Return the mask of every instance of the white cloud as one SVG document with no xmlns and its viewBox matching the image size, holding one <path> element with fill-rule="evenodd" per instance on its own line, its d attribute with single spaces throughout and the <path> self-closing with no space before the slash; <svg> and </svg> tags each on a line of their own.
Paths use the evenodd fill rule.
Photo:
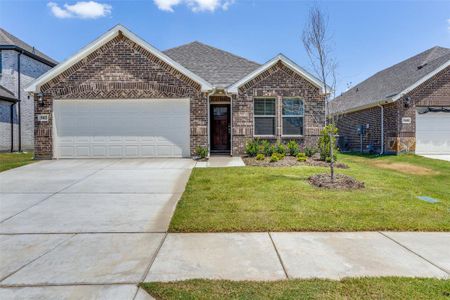
<svg viewBox="0 0 450 300">
<path fill-rule="evenodd" d="M 164 11 L 173 12 L 175 6 L 182 4 L 186 5 L 194 12 L 202 12 L 206 11 L 213 12 L 219 9 L 223 10 L 227 10 L 231 4 L 233 4 L 235 0 L 154 0 L 155 5 L 160 9 Z"/>
<path fill-rule="evenodd" d="M 54 16 L 58 18 L 71 18 L 90 19 L 94 19 L 107 16 L 111 14 L 112 6 L 108 4 L 100 3 L 93 1 L 81 1 L 71 5 L 65 3 L 62 7 L 57 4 L 58 3 L 50 2 L 47 4 Z"/>
</svg>

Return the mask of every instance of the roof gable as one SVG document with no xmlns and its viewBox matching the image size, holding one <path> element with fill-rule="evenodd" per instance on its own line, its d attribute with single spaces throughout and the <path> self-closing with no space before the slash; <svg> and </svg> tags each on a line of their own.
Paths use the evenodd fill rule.
<svg viewBox="0 0 450 300">
<path fill-rule="evenodd" d="M 217 48 L 195 41 L 191 43 L 163 51 L 164 53 L 185 67 L 206 80 L 216 87 L 223 88 L 235 82 L 256 69 L 261 65 L 255 62 L 254 62 Z"/>
<path fill-rule="evenodd" d="M 280 54 L 275 57 L 249 74 L 243 78 L 229 86 L 227 90 L 232 93 L 237 93 L 239 88 L 260 74 L 269 69 L 273 66 L 279 62 L 283 63 L 286 66 L 292 70 L 300 75 L 315 86 L 321 89 L 322 93 L 324 90 L 323 86 L 320 80 L 302 68 L 282 54 Z M 328 86 L 327 89 L 331 89 Z"/>
<path fill-rule="evenodd" d="M 41 86 L 51 80 L 71 67 L 84 58 L 98 49 L 103 45 L 110 41 L 119 35 L 122 34 L 140 46 L 147 51 L 151 53 L 164 62 L 184 75 L 190 78 L 201 86 L 202 91 L 207 91 L 212 89 L 212 85 L 202 78 L 184 67 L 137 36 L 121 25 L 117 25 L 110 30 L 82 49 L 77 53 L 68 59 L 61 63 L 32 82 L 25 88 L 25 91 L 32 92 L 38 92 Z"/>
<path fill-rule="evenodd" d="M 365 80 L 331 101 L 332 113 L 353 111 L 372 106 L 382 103 L 395 101 L 450 65 L 450 49 L 441 47 L 434 47 L 427 50 L 377 73 Z"/>
</svg>

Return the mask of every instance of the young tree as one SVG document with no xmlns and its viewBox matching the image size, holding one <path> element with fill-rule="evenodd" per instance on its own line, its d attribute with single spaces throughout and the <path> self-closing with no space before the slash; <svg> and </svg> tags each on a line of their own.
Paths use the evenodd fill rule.
<svg viewBox="0 0 450 300">
<path fill-rule="evenodd" d="M 334 94 L 336 82 L 336 63 L 332 56 L 332 52 L 331 37 L 328 28 L 328 16 L 316 6 L 310 9 L 307 22 L 303 31 L 302 40 L 306 51 L 311 61 L 311 63 L 316 74 L 322 83 L 324 91 L 325 128 L 329 138 L 330 154 L 330 175 L 332 182 L 335 179 L 334 170 L 335 155 L 334 150 L 336 136 L 334 128 L 335 126 L 335 118 L 328 119 L 329 115 L 329 102 L 331 94 Z M 331 121 L 328 127 L 329 120 Z"/>
</svg>

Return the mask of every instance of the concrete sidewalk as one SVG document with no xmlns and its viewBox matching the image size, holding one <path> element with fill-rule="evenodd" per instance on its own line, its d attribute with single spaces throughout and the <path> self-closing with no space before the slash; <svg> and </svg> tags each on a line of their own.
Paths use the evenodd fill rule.
<svg viewBox="0 0 450 300">
<path fill-rule="evenodd" d="M 333 233 L 307 232 L 280 232 L 278 233 L 204 233 L 168 234 L 151 267 L 145 281 L 171 281 L 198 278 L 240 280 L 275 280 L 295 278 L 314 278 L 339 279 L 346 277 L 377 276 L 395 276 L 418 277 L 449 278 L 450 270 L 450 233 L 414 232 L 354 232 L 350 233 L 338 232 Z"/>
</svg>

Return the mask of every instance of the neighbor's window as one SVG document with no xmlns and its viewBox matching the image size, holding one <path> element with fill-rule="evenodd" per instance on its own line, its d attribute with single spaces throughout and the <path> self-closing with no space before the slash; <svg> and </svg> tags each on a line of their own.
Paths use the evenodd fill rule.
<svg viewBox="0 0 450 300">
<path fill-rule="evenodd" d="M 283 135 L 303 135 L 303 126 L 304 112 L 303 101 L 298 98 L 291 98 L 287 99 L 282 99 L 282 119 Z"/>
<path fill-rule="evenodd" d="M 254 100 L 254 116 L 255 122 L 254 126 L 255 130 L 255 135 L 266 135 L 271 136 L 275 135 L 275 98 L 259 98 Z"/>
</svg>

